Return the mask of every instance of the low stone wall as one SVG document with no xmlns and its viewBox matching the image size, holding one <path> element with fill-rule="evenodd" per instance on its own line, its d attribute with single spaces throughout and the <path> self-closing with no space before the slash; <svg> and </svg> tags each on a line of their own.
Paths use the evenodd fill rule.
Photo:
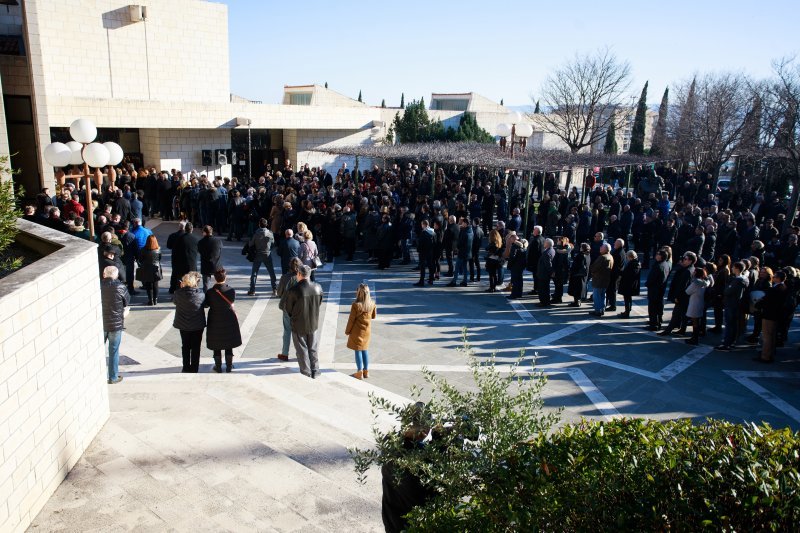
<svg viewBox="0 0 800 533">
<path fill-rule="evenodd" d="M 0 531 L 24 531 L 81 456 L 108 418 L 109 408 L 96 245 L 20 219 L 17 242 L 47 256 L 0 280 Z"/>
</svg>

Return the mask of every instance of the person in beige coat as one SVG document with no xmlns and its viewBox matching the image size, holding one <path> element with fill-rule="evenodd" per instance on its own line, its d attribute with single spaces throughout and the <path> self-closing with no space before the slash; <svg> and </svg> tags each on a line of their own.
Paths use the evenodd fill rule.
<svg viewBox="0 0 800 533">
<path fill-rule="evenodd" d="M 351 306 L 351 310 L 345 331 L 348 336 L 347 347 L 355 352 L 357 371 L 353 376 L 357 379 L 369 378 L 368 363 L 368 350 L 371 333 L 371 322 L 376 316 L 376 306 L 371 297 L 369 287 L 362 283 L 357 290 L 356 299 Z"/>
</svg>

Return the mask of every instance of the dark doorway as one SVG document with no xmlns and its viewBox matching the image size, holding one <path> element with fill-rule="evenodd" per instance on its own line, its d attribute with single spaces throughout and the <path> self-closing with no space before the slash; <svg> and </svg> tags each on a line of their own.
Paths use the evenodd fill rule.
<svg viewBox="0 0 800 533">
<path fill-rule="evenodd" d="M 38 155 L 31 100 L 30 96 L 3 95 L 11 161 L 11 167 L 19 172 L 13 176 L 15 189 L 18 194 L 21 189 L 26 198 L 33 198 L 40 192 L 41 184 L 38 162 Z"/>
</svg>

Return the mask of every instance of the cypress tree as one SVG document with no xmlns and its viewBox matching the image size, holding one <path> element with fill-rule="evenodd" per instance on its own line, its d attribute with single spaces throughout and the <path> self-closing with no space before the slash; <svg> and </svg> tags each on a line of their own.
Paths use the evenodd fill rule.
<svg viewBox="0 0 800 533">
<path fill-rule="evenodd" d="M 400 106 L 401 109 L 405 109 L 404 94 L 405 93 L 401 93 L 401 97 Z"/>
<path fill-rule="evenodd" d="M 646 105 L 648 82 L 646 82 L 642 90 L 638 104 L 632 129 L 629 153 L 635 155 L 644 155 L 644 143 L 646 123 L 646 117 L 647 103 Z"/>
<path fill-rule="evenodd" d="M 607 154 L 616 155 L 618 152 L 618 146 L 616 140 L 616 129 L 614 121 L 611 121 L 608 128 L 606 135 L 604 149 L 604 153 Z"/>
<path fill-rule="evenodd" d="M 674 139 L 676 151 L 678 156 L 681 160 L 682 164 L 687 165 L 691 156 L 692 147 L 695 141 L 695 115 L 697 106 L 696 97 L 696 78 L 693 78 L 685 98 L 680 107 L 680 114 L 677 128 Z"/>
<path fill-rule="evenodd" d="M 664 92 L 659 109 L 658 120 L 656 124 L 650 151 L 650 155 L 663 155 L 666 153 L 667 125 L 669 98 L 669 88 L 667 87 Z"/>
<path fill-rule="evenodd" d="M 539 100 L 537 100 L 535 105 L 534 114 L 537 114 L 541 113 L 540 109 L 540 105 Z"/>
<path fill-rule="evenodd" d="M 500 104 L 501 106 L 504 105 L 504 101 L 501 97 Z"/>
<path fill-rule="evenodd" d="M 385 99 L 382 99 L 381 106 L 381 108 L 386 108 L 386 106 Z"/>
<path fill-rule="evenodd" d="M 363 102 L 362 97 L 362 93 L 360 90 L 358 96 L 357 100 L 360 102 Z"/>
<path fill-rule="evenodd" d="M 328 82 L 326 81 L 324 85 L 324 86 L 327 90 L 328 86 Z"/>
</svg>

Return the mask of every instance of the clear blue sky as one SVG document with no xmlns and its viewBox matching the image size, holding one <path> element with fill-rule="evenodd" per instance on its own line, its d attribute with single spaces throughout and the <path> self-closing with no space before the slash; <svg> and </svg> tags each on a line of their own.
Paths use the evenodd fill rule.
<svg viewBox="0 0 800 533">
<path fill-rule="evenodd" d="M 574 55 L 609 46 L 617 56 L 630 62 L 634 79 L 630 91 L 638 95 L 644 82 L 649 79 L 649 103 L 657 105 L 666 86 L 698 72 L 734 70 L 760 77 L 769 75 L 771 59 L 800 52 L 797 0 L 762 1 L 674 0 L 667 2 L 562 0 L 558 2 L 447 0 L 391 2 L 383 0 L 306 0 L 300 3 L 275 0 L 223 0 L 229 7 L 231 90 L 240 96 L 279 104 L 283 86 L 328 82 L 330 88 L 355 99 L 361 89 L 365 102 L 378 106 L 384 97 L 388 106 L 397 106 L 403 91 L 407 101 L 423 96 L 428 100 L 431 92 L 475 92 L 508 105 L 529 105 L 549 71 Z"/>
</svg>

